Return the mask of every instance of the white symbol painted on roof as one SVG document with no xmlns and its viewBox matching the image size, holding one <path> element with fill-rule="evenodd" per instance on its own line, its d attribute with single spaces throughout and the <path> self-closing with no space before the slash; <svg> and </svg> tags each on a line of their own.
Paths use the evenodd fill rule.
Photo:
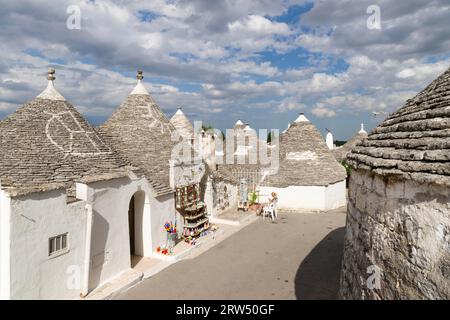
<svg viewBox="0 0 450 320">
<path fill-rule="evenodd" d="M 141 116 L 146 119 L 149 119 L 149 128 L 160 127 L 160 131 L 163 135 L 167 130 L 168 134 L 172 134 L 172 129 L 169 123 L 163 119 L 163 115 L 158 113 L 155 109 L 150 107 L 150 105 L 144 105 L 140 106 L 137 106 L 137 108 L 141 108 L 144 112 Z"/>
<path fill-rule="evenodd" d="M 44 112 L 52 117 L 47 122 L 45 130 L 46 135 L 50 142 L 65 153 L 64 158 L 65 158 L 69 155 L 83 157 L 95 156 L 105 154 L 110 154 L 111 152 L 110 148 L 101 140 L 99 138 L 94 131 L 89 131 L 85 130 L 75 116 L 69 111 L 65 111 L 57 113 Z M 61 125 L 65 129 L 61 131 Z"/>
<path fill-rule="evenodd" d="M 317 159 L 317 155 L 315 152 L 309 151 L 305 151 L 303 152 L 289 152 L 286 156 L 287 160 L 300 161 L 311 160 L 315 160 Z"/>
</svg>

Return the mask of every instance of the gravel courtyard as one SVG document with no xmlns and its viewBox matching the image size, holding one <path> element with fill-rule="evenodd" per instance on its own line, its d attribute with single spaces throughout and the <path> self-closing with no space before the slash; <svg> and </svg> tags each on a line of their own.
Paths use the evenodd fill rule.
<svg viewBox="0 0 450 320">
<path fill-rule="evenodd" d="M 345 219 L 345 207 L 325 213 L 281 213 L 277 222 L 273 223 L 268 219 L 259 219 L 199 256 L 176 263 L 152 277 L 147 279 L 117 298 L 122 299 L 337 299 L 340 267 L 342 257 Z"/>
</svg>

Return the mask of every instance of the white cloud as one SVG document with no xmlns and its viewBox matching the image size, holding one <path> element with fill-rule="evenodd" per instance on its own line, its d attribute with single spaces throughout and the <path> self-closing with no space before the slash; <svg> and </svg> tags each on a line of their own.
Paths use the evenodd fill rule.
<svg viewBox="0 0 450 320">
<path fill-rule="evenodd" d="M 307 108 L 307 106 L 294 100 L 286 99 L 287 100 L 283 100 L 277 107 L 277 110 L 281 112 L 289 111 L 294 110 L 306 110 Z"/>
<path fill-rule="evenodd" d="M 328 109 L 323 107 L 316 107 L 310 112 L 316 116 L 320 118 L 330 118 L 336 116 L 336 112 L 333 110 Z"/>
<path fill-rule="evenodd" d="M 310 110 L 305 106 L 314 106 L 312 113 L 319 117 L 331 117 L 346 113 L 352 116 L 369 114 L 373 110 L 394 111 L 450 66 L 450 35 L 448 31 L 449 3 L 443 0 L 398 2 L 383 0 L 377 1 L 382 9 L 382 30 L 372 32 L 366 29 L 366 7 L 371 1 L 324 0 L 315 2 L 313 9 L 294 22 L 282 22 L 274 17 L 287 12 L 289 5 L 306 1 L 256 0 L 252 1 L 166 0 L 139 1 L 133 0 L 76 1 L 62 0 L 57 2 L 24 0 L 20 1 L 0 0 L 0 109 L 2 116 L 36 95 L 45 87 L 45 69 L 51 65 L 57 68 L 57 88 L 86 114 L 107 117 L 131 90 L 135 82 L 135 70 L 144 69 L 146 86 L 163 109 L 169 113 L 182 104 L 192 117 L 222 120 L 240 114 L 255 118 L 264 116 L 252 110 L 278 111 L 288 115 L 296 110 Z M 66 10 L 68 4 L 79 4 L 82 9 L 82 29 L 70 31 L 65 28 Z M 146 22 L 138 19 L 148 14 Z M 295 50 L 300 47 L 312 51 Z M 288 58 L 280 54 L 289 52 Z"/>
<path fill-rule="evenodd" d="M 268 35 L 279 34 L 283 34 L 285 35 L 290 33 L 288 25 L 284 23 L 273 22 L 266 18 L 261 16 L 255 15 L 248 15 L 244 20 L 236 21 L 229 23 L 228 27 L 231 32 L 240 34 L 245 33 L 245 34 L 252 33 Z"/>
</svg>

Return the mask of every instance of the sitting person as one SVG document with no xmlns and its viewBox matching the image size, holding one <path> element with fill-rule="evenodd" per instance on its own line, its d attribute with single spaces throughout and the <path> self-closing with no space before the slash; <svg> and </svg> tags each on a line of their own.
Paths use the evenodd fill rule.
<svg viewBox="0 0 450 320">
<path fill-rule="evenodd" d="M 277 216 L 277 206 L 278 198 L 276 193 L 274 192 L 271 193 L 271 198 L 269 198 L 269 203 L 264 207 L 263 218 L 267 215 L 270 215 L 273 221 Z"/>
<path fill-rule="evenodd" d="M 269 199 L 269 204 L 276 203 L 278 201 L 277 194 L 274 192 L 271 193 L 272 198 Z"/>
</svg>

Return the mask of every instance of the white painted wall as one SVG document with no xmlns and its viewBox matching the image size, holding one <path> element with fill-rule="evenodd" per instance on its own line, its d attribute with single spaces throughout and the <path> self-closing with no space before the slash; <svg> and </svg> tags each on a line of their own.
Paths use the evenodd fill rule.
<svg viewBox="0 0 450 320">
<path fill-rule="evenodd" d="M 79 297 L 83 270 L 85 220 L 84 209 L 85 201 L 80 201 L 67 206 L 65 190 L 55 190 L 50 192 L 35 193 L 11 199 L 11 244 L 10 248 L 11 274 L 11 299 L 70 299 Z M 68 232 L 69 252 L 51 259 L 48 255 L 48 238 Z M 79 286 L 75 283 L 75 287 L 70 288 L 66 285 L 71 275 L 76 275 L 79 272 Z M 69 270 L 73 274 L 67 274 Z"/>
<path fill-rule="evenodd" d="M 82 288 L 84 269 L 86 221 L 86 204 L 91 203 L 93 211 L 93 218 L 89 280 L 89 289 L 92 290 L 131 267 L 129 240 L 128 213 L 130 199 L 135 193 L 135 217 L 136 251 L 146 256 L 151 256 L 158 245 L 165 245 L 166 233 L 163 227 L 164 222 L 178 218 L 180 231 L 182 227 L 181 218 L 175 213 L 174 194 L 154 198 L 152 190 L 146 178 L 122 178 L 85 185 L 77 185 L 77 195 L 84 199 L 67 205 L 65 190 L 57 190 L 32 194 L 11 199 L 11 215 L 7 214 L 9 198 L 0 192 L 0 228 L 1 288 L 2 298 L 23 299 L 71 299 L 79 297 Z M 69 251 L 57 257 L 48 258 L 48 238 L 69 232 Z M 67 287 L 67 281 L 75 270 L 79 272 L 79 285 L 73 288 Z M 9 259 L 11 263 L 10 281 L 7 268 Z M 11 238 L 10 254 L 5 249 L 8 245 Z M 9 224 L 11 228 L 10 238 L 7 233 Z M 7 289 L 10 282 L 11 289 Z"/>
<path fill-rule="evenodd" d="M 152 252 L 154 253 L 157 247 L 166 245 L 167 234 L 164 228 L 164 223 L 172 221 L 173 222 L 177 221 L 177 229 L 181 232 L 183 225 L 183 220 L 181 216 L 175 209 L 175 194 L 169 194 L 155 198 L 151 198 L 151 202 L 152 222 L 151 226 L 152 238 Z"/>
<path fill-rule="evenodd" d="M 346 199 L 346 181 L 344 180 L 333 184 L 332 184 L 326 187 L 325 192 L 325 210 L 330 210 L 338 208 L 343 206 L 346 205 L 347 200 Z"/>
<path fill-rule="evenodd" d="M 134 180 L 126 178 L 98 182 L 90 185 L 95 191 L 93 206 L 94 214 L 93 236 L 91 250 L 92 260 L 89 286 L 91 290 L 104 283 L 131 266 L 129 239 L 128 214 L 129 203 L 133 195 L 135 195 L 136 212 L 135 221 L 135 237 L 136 253 L 140 252 L 146 256 L 151 256 L 158 245 L 164 245 L 166 240 L 166 233 L 163 226 L 165 222 L 175 218 L 174 194 L 170 194 L 156 198 L 152 196 L 152 189 L 145 178 L 138 178 Z M 144 233 L 140 237 L 140 229 Z M 144 192 L 146 198 L 143 204 Z"/>
<path fill-rule="evenodd" d="M 0 299 L 10 299 L 10 226 L 11 204 L 11 200 L 8 195 L 4 191 L 0 190 Z"/>
<path fill-rule="evenodd" d="M 278 197 L 278 208 L 291 210 L 300 209 L 323 210 L 330 210 L 345 205 L 346 201 L 345 194 L 345 181 L 340 182 L 326 187 L 324 186 L 290 186 L 286 188 L 282 188 L 268 187 L 264 186 L 259 188 L 260 192 L 260 200 L 262 203 L 267 202 L 270 197 L 272 192 L 276 192 Z"/>
<path fill-rule="evenodd" d="M 325 206 L 325 187 L 321 186 L 290 186 L 286 188 L 260 187 L 261 202 L 267 202 L 268 198 L 272 192 L 276 192 L 278 197 L 278 209 L 307 209 L 324 210 Z"/>
</svg>

